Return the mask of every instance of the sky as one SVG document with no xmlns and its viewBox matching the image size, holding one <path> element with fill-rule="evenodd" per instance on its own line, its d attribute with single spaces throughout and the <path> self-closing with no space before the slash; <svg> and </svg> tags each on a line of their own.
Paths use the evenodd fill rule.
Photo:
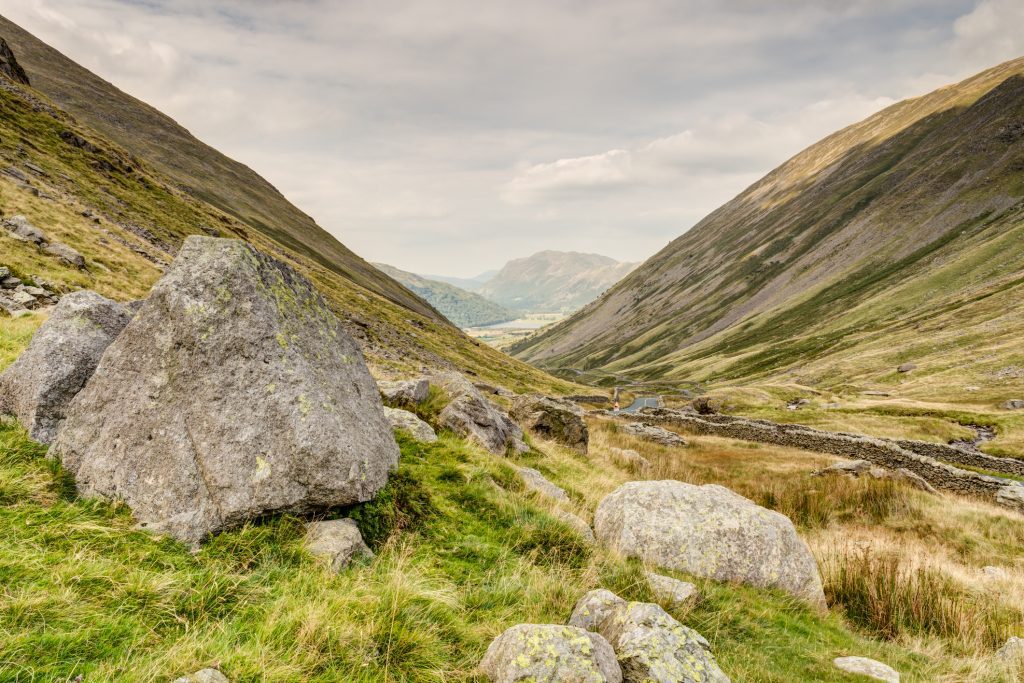
<svg viewBox="0 0 1024 683">
<path fill-rule="evenodd" d="M 625 261 L 643 261 L 770 170 L 811 143 L 904 97 L 918 95 L 1024 53 L 1024 3 L 1020 0 L 573 0 L 277 0 L 0 0 L 0 12 L 89 69 L 171 116 L 205 142 L 250 166 L 359 255 L 418 273 L 471 276 L 546 248 L 600 253 Z"/>
</svg>

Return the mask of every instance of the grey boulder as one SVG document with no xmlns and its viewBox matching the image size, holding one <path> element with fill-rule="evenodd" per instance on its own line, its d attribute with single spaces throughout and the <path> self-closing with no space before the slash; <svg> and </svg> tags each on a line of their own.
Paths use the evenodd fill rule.
<svg viewBox="0 0 1024 683">
<path fill-rule="evenodd" d="M 340 571 L 348 566 L 354 559 L 362 557 L 371 558 L 375 556 L 364 541 L 354 520 L 343 519 L 309 522 L 305 542 L 307 552 L 328 562 L 334 571 Z"/>
<path fill-rule="evenodd" d="M 660 445 L 671 447 L 683 447 L 687 445 L 687 441 L 682 437 L 676 433 L 655 425 L 639 422 L 628 422 L 620 426 L 620 431 L 625 433 Z"/>
<path fill-rule="evenodd" d="M 622 670 L 624 683 L 728 683 L 729 679 L 719 667 L 711 651 L 708 641 L 696 631 L 681 624 L 658 605 L 651 603 L 623 602 L 612 605 L 595 628 L 612 646 Z"/>
<path fill-rule="evenodd" d="M 1010 399 L 1001 404 L 1000 408 L 1007 410 L 1020 410 L 1024 409 L 1024 400 L 1020 399 Z"/>
<path fill-rule="evenodd" d="M 241 241 L 193 236 L 186 239 L 176 260 L 114 343 L 107 350 L 91 380 L 69 407 L 68 417 L 51 450 L 74 477 L 81 494 L 124 500 L 142 526 L 195 545 L 209 534 L 272 512 L 306 513 L 370 500 L 386 483 L 400 456 L 376 386 L 356 345 L 312 285 L 287 266 Z"/>
<path fill-rule="evenodd" d="M 598 540 L 629 556 L 666 568 L 721 581 L 732 581 L 765 588 L 778 588 L 802 598 L 816 606 L 824 608 L 825 600 L 817 565 L 806 544 L 799 538 L 791 521 L 781 514 L 761 507 L 724 487 L 716 485 L 696 486 L 676 481 L 629 481 L 605 497 L 596 509 L 594 527 Z"/>
<path fill-rule="evenodd" d="M 14 238 L 26 242 L 38 245 L 44 244 L 48 241 L 45 233 L 34 225 L 24 215 L 16 215 L 3 221 L 3 225 Z"/>
<path fill-rule="evenodd" d="M 492 683 L 622 683 L 623 677 L 612 646 L 601 636 L 572 626 L 544 624 L 520 624 L 505 631 L 491 643 L 479 667 Z"/>
<path fill-rule="evenodd" d="M 452 399 L 440 414 L 438 420 L 441 426 L 475 442 L 496 455 L 505 455 L 511 450 L 518 452 L 525 452 L 529 449 L 522 440 L 523 433 L 520 427 L 503 411 L 483 396 L 475 386 L 456 372 L 438 376 L 437 381 L 448 393 Z"/>
<path fill-rule="evenodd" d="M 1019 664 L 1024 664 L 1024 638 L 1012 636 L 1006 642 L 996 653 L 996 657 L 1003 662 L 1010 665 Z"/>
<path fill-rule="evenodd" d="M 387 418 L 393 429 L 406 431 L 410 434 L 418 441 L 425 443 L 432 443 L 437 441 L 437 436 L 432 427 L 413 413 L 402 409 L 392 408 L 385 406 L 384 411 Z"/>
<path fill-rule="evenodd" d="M 413 406 L 421 404 L 426 401 L 429 396 L 430 382 L 426 379 L 417 379 L 415 380 L 379 381 L 378 387 L 385 401 L 395 406 Z"/>
<path fill-rule="evenodd" d="M 699 593 L 697 588 L 694 584 L 651 572 L 646 572 L 645 574 L 651 589 L 657 599 L 671 608 L 691 606 L 699 600 Z"/>
<path fill-rule="evenodd" d="M 56 257 L 64 264 L 83 270 L 86 266 L 85 258 L 76 250 L 62 243 L 53 242 L 44 247 L 44 251 Z"/>
<path fill-rule="evenodd" d="M 569 497 L 565 491 L 544 477 L 538 470 L 526 467 L 518 466 L 514 466 L 525 486 L 527 490 L 538 493 L 540 495 L 561 502 L 569 502 Z"/>
<path fill-rule="evenodd" d="M 901 364 L 897 368 L 897 373 L 908 373 L 916 369 L 917 369 L 917 364 L 910 362 Z"/>
<path fill-rule="evenodd" d="M 65 418 L 72 399 L 80 392 L 94 372 L 103 354 L 128 323 L 130 315 L 123 306 L 92 291 L 82 290 L 64 296 L 37 331 L 28 347 L 0 377 L 0 413 L 15 414 L 34 440 L 47 444 L 52 442 Z"/>
<path fill-rule="evenodd" d="M 554 441 L 584 454 L 587 454 L 589 439 L 588 428 L 583 418 L 584 412 L 580 407 L 572 403 L 533 394 L 520 396 L 515 399 L 510 413 L 512 418 L 516 420 L 526 429 L 537 436 Z"/>
<path fill-rule="evenodd" d="M 645 475 L 649 472 L 651 465 L 650 461 L 645 458 L 637 451 L 633 449 L 623 449 L 612 447 L 610 450 L 612 460 L 615 464 L 627 469 L 634 474 Z"/>
<path fill-rule="evenodd" d="M 569 625 L 590 631 L 596 631 L 603 620 L 610 615 L 618 608 L 627 604 L 625 600 L 606 589 L 596 589 L 590 591 L 580 598 L 576 604 L 569 620 Z"/>
<path fill-rule="evenodd" d="M 588 523 L 580 517 L 570 512 L 559 509 L 555 509 L 552 514 L 555 517 L 574 530 L 580 537 L 589 544 L 594 544 L 596 541 L 593 531 Z"/>
<path fill-rule="evenodd" d="M 875 660 L 863 657 L 853 656 L 834 658 L 833 663 L 840 670 L 888 683 L 900 683 L 900 674 L 889 666 Z"/>
</svg>

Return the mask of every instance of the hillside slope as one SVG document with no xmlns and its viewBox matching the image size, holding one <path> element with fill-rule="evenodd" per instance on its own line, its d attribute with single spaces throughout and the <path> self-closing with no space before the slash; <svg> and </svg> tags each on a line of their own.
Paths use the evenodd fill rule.
<svg viewBox="0 0 1024 683">
<path fill-rule="evenodd" d="M 226 156 L 195 138 L 187 130 L 159 111 L 129 95 L 80 66 L 5 18 L 0 16 L 0 33 L 10 45 L 34 87 L 78 119 L 168 176 L 176 186 L 217 208 L 292 250 L 405 307 L 428 316 L 437 315 L 429 307 L 352 252 L 292 204 L 264 179 L 248 167 Z"/>
<path fill-rule="evenodd" d="M 241 238 L 292 264 L 314 282 L 359 343 L 375 373 L 382 376 L 420 373 L 423 367 L 454 368 L 519 391 L 575 391 L 579 389 L 469 339 L 417 296 L 367 264 L 372 279 L 346 275 L 342 270 L 310 256 L 308 244 L 295 249 L 275 231 L 263 231 L 205 198 L 212 195 L 196 177 L 197 192 L 184 187 L 141 154 L 132 153 L 60 106 L 34 87 L 19 84 L 0 74 L 0 211 L 5 218 L 22 214 L 53 241 L 67 245 L 84 256 L 85 268 L 70 265 L 0 227 L 0 265 L 22 280 L 43 284 L 57 293 L 87 288 L 122 301 L 144 297 L 188 234 L 202 234 Z M 0 350 L 8 343 L 10 335 L 22 335 L 43 319 L 37 315 L 27 322 L 0 320 Z M 335 253 L 347 253 L 339 243 Z M 90 119 L 103 115 L 90 111 Z"/>
<path fill-rule="evenodd" d="M 898 103 L 817 143 L 780 166 L 663 249 L 596 302 L 555 327 L 516 346 L 514 354 L 544 367 L 591 368 L 649 378 L 735 379 L 798 370 L 819 381 L 878 380 L 902 357 L 930 357 L 933 367 L 952 367 L 972 351 L 995 367 L 1022 359 L 1020 302 L 1024 292 L 1024 59 L 1017 59 L 927 95 Z"/>
<path fill-rule="evenodd" d="M 577 309 L 593 300 L 632 270 L 636 264 L 621 263 L 605 256 L 572 252 L 542 251 L 529 257 L 511 260 L 478 290 L 481 295 L 510 308 L 534 312 L 569 312 Z"/>
<path fill-rule="evenodd" d="M 448 283 L 431 279 L 401 270 L 385 264 L 373 263 L 374 266 L 427 301 L 451 322 L 461 328 L 489 325 L 514 319 L 516 314 L 502 306 L 474 293 Z"/>
</svg>

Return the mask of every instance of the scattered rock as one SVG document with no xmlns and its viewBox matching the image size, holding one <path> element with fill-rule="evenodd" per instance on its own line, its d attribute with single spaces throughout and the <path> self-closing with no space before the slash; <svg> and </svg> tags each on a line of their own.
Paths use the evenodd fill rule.
<svg viewBox="0 0 1024 683">
<path fill-rule="evenodd" d="M 516 395 L 511 391 L 503 387 L 488 384 L 480 382 L 478 382 L 473 385 L 483 393 L 486 394 L 501 396 L 507 398 L 512 398 Z"/>
<path fill-rule="evenodd" d="M 710 415 L 719 413 L 722 408 L 722 404 L 720 400 L 709 396 L 698 396 L 691 401 L 691 406 L 698 414 L 705 415 Z"/>
<path fill-rule="evenodd" d="M 128 323 L 130 316 L 123 306 L 91 291 L 83 290 L 65 296 L 35 334 L 29 346 L 0 377 L 0 412 L 15 414 L 34 440 L 47 444 L 53 441 L 72 401 L 92 375 L 107 348 Z"/>
<path fill-rule="evenodd" d="M 629 470 L 634 473 L 644 475 L 649 471 L 651 466 L 650 462 L 637 451 L 633 449 L 622 449 L 614 447 L 610 448 L 611 458 L 614 463 Z"/>
<path fill-rule="evenodd" d="M 525 452 L 529 450 L 522 439 L 523 433 L 520 427 L 503 411 L 484 397 L 470 382 L 460 375 L 452 373 L 437 377 L 437 381 L 448 392 L 452 399 L 439 416 L 438 420 L 440 425 L 462 436 L 473 440 L 494 454 L 505 455 L 510 449 L 516 452 Z"/>
<path fill-rule="evenodd" d="M 237 240 L 190 236 L 167 274 L 154 286 L 147 301 L 105 353 L 93 377 L 73 402 L 51 451 L 75 478 L 81 495 L 124 499 L 142 526 L 194 544 L 211 533 L 272 512 L 304 513 L 367 501 L 385 485 L 400 456 L 391 427 L 384 415 L 379 395 L 358 347 L 311 284 L 288 266 Z"/>
<path fill-rule="evenodd" d="M 658 605 L 650 603 L 629 602 L 613 606 L 610 611 L 597 625 L 597 630 L 611 645 L 620 664 L 624 683 L 729 683 L 729 678 L 722 672 L 710 650 L 710 645 L 699 633 L 681 624 Z"/>
<path fill-rule="evenodd" d="M 910 362 L 901 364 L 897 368 L 897 373 L 908 373 L 916 369 L 917 369 L 917 364 Z"/>
<path fill-rule="evenodd" d="M 43 231 L 36 227 L 23 215 L 16 215 L 8 219 L 5 219 L 2 224 L 10 233 L 16 239 L 38 245 L 42 245 L 48 241 L 47 237 Z"/>
<path fill-rule="evenodd" d="M 429 396 L 430 382 L 426 379 L 416 379 L 414 380 L 386 381 L 377 382 L 379 389 L 385 401 L 395 406 L 406 405 L 412 406 L 421 404 L 426 401 Z"/>
<path fill-rule="evenodd" d="M 494 683 L 622 683 L 622 673 L 611 645 L 600 635 L 571 626 L 544 624 L 521 624 L 509 628 L 491 643 L 480 665 L 481 671 Z"/>
<path fill-rule="evenodd" d="M 327 561 L 335 571 L 342 571 L 355 559 L 361 557 L 371 558 L 375 556 L 364 542 L 358 527 L 354 521 L 347 519 L 328 520 L 311 522 L 307 525 L 306 548 L 311 554 Z"/>
<path fill-rule="evenodd" d="M 588 428 L 583 418 L 584 411 L 575 404 L 537 395 L 523 395 L 514 400 L 510 415 L 529 431 L 543 438 L 556 441 L 583 454 L 587 454 L 589 439 Z"/>
<path fill-rule="evenodd" d="M 229 681 L 222 673 L 215 669 L 210 668 L 206 668 L 185 676 L 177 678 L 171 683 L 229 683 Z"/>
<path fill-rule="evenodd" d="M 872 464 L 868 461 L 859 459 L 858 460 L 844 461 L 833 464 L 820 470 L 815 471 L 812 476 L 842 475 L 849 476 L 854 478 L 866 473 L 872 468 Z"/>
<path fill-rule="evenodd" d="M 597 539 L 631 557 L 638 557 L 653 564 L 697 576 L 785 590 L 823 608 L 825 601 L 817 565 L 806 544 L 798 537 L 791 521 L 783 515 L 761 507 L 726 488 L 716 485 L 693 486 L 680 481 L 629 481 L 605 497 L 596 509 L 594 526 Z"/>
<path fill-rule="evenodd" d="M 0 72 L 10 79 L 18 83 L 25 85 L 30 85 L 29 79 L 24 70 L 17 61 L 13 52 L 4 39 L 0 37 Z"/>
<path fill-rule="evenodd" d="M 1011 664 L 1024 663 L 1024 638 L 1012 636 L 1006 642 L 996 653 L 996 657 L 1007 664 Z"/>
<path fill-rule="evenodd" d="M 1010 399 L 1001 404 L 1000 408 L 1007 410 L 1020 410 L 1024 409 L 1024 399 Z"/>
<path fill-rule="evenodd" d="M 890 683 L 900 683 L 900 674 L 889 666 L 875 660 L 863 657 L 851 656 L 835 658 L 832 663 L 839 669 L 847 672 Z"/>
<path fill-rule="evenodd" d="M 61 243 L 54 242 L 46 245 L 43 250 L 56 257 L 64 264 L 80 269 L 85 269 L 86 265 L 85 259 L 79 252 L 68 246 Z"/>
<path fill-rule="evenodd" d="M 867 475 L 877 479 L 890 479 L 903 482 L 921 490 L 935 494 L 936 490 L 921 476 L 905 468 L 899 468 L 891 470 L 872 465 L 869 461 L 859 459 L 855 460 L 837 463 L 812 473 L 812 476 L 843 475 L 853 478 L 857 478 L 863 475 Z"/>
<path fill-rule="evenodd" d="M 586 541 L 591 544 L 596 543 L 596 540 L 593 531 L 588 523 L 578 516 L 570 512 L 559 509 L 553 511 L 552 515 L 572 528 Z"/>
<path fill-rule="evenodd" d="M 620 606 L 625 606 L 627 602 L 609 590 L 603 589 L 596 589 L 588 592 L 577 601 L 569 620 L 570 625 L 589 631 L 596 631 L 600 623 Z"/>
<path fill-rule="evenodd" d="M 666 604 L 671 608 L 689 606 L 699 601 L 699 591 L 694 584 L 651 572 L 644 572 L 652 591 L 658 600 Z"/>
<path fill-rule="evenodd" d="M 8 269 L 4 269 L 8 273 L 1 277 L 0 278 L 0 288 L 7 289 L 14 289 L 23 282 L 18 278 L 10 275 Z"/>
<path fill-rule="evenodd" d="M 538 470 L 526 467 L 514 466 L 524 483 L 527 490 L 539 493 L 541 495 L 557 501 L 568 502 L 569 498 L 564 490 L 545 478 Z"/>
<path fill-rule="evenodd" d="M 811 403 L 810 399 L 804 398 L 800 398 L 789 401 L 786 406 L 787 410 L 793 411 L 798 410 Z"/>
<path fill-rule="evenodd" d="M 640 422 L 628 422 L 619 426 L 620 430 L 624 433 L 658 444 L 671 447 L 683 447 L 687 445 L 687 441 L 679 435 L 666 429 L 651 424 Z"/>
<path fill-rule="evenodd" d="M 427 423 L 411 412 L 401 409 L 392 408 L 385 406 L 384 413 L 393 429 L 397 429 L 407 431 L 418 441 L 425 443 L 432 443 L 437 441 L 437 436 L 432 427 Z"/>
<path fill-rule="evenodd" d="M 973 393 L 974 392 L 980 391 L 981 387 L 979 386 L 974 385 L 964 386 L 964 391 Z"/>
<path fill-rule="evenodd" d="M 869 390 L 865 391 L 861 391 L 862 395 L 868 396 L 881 397 L 889 397 L 890 393 L 882 391 Z"/>
</svg>

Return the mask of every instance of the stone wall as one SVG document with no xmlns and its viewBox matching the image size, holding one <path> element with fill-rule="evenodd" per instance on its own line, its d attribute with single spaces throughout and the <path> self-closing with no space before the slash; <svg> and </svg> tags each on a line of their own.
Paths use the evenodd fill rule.
<svg viewBox="0 0 1024 683">
<path fill-rule="evenodd" d="M 892 441 L 853 434 L 828 432 L 797 425 L 792 425 L 720 415 L 704 416 L 669 409 L 644 409 L 640 414 L 619 416 L 626 419 L 675 426 L 694 434 L 733 438 L 807 450 L 850 458 L 867 460 L 879 466 L 890 469 L 904 468 L 921 476 L 936 488 L 956 493 L 974 495 L 1024 510 L 1024 504 L 1013 502 L 1019 500 L 1019 496 L 998 495 L 1006 488 L 1019 486 L 1006 480 L 960 469 L 931 457 L 902 448 Z"/>
</svg>

